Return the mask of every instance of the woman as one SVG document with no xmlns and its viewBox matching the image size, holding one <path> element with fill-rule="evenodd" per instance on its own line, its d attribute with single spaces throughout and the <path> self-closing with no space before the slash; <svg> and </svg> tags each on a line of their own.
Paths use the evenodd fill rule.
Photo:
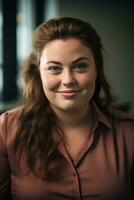
<svg viewBox="0 0 134 200">
<path fill-rule="evenodd" d="M 0 117 L 0 199 L 27 200 L 60 200 L 75 199 L 86 200 L 95 199 L 99 200 L 106 199 L 112 200 L 119 199 L 133 199 L 134 183 L 134 120 L 126 114 L 115 110 L 110 107 L 111 100 L 110 87 L 104 76 L 102 51 L 103 47 L 99 36 L 95 30 L 90 24 L 78 19 L 63 17 L 50 20 L 42 24 L 36 29 L 33 42 L 33 50 L 25 66 L 25 71 L 24 75 L 25 81 L 25 102 L 23 106 L 6 112 Z"/>
</svg>

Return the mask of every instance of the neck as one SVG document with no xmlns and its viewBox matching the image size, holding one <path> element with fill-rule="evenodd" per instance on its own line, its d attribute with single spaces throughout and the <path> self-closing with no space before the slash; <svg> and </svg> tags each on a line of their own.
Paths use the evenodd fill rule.
<svg viewBox="0 0 134 200">
<path fill-rule="evenodd" d="M 90 122 L 92 118 L 91 109 L 90 105 L 89 107 L 82 108 L 76 111 L 66 111 L 56 108 L 52 108 L 54 112 L 56 115 L 57 119 L 56 119 L 58 124 L 60 124 L 58 125 L 64 129 L 67 128 L 72 128 L 84 126 Z"/>
</svg>

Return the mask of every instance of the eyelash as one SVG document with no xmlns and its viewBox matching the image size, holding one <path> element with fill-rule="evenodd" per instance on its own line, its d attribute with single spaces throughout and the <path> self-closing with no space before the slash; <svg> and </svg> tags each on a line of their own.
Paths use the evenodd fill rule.
<svg viewBox="0 0 134 200">
<path fill-rule="evenodd" d="M 47 68 L 49 69 L 47 70 L 52 71 L 50 72 L 57 74 L 55 73 L 60 73 L 62 70 L 62 68 L 58 66 L 51 66 Z"/>
<path fill-rule="evenodd" d="M 84 63 L 77 63 L 79 64 L 74 64 L 76 65 L 72 66 L 72 70 L 76 71 L 77 72 L 81 72 L 81 73 L 86 71 L 86 70 L 88 67 L 88 65 Z M 62 67 L 60 66 L 49 66 L 48 69 L 51 73 L 56 74 L 60 73 L 62 71 Z"/>
<path fill-rule="evenodd" d="M 74 64 L 73 69 L 74 69 L 79 72 L 82 72 L 86 70 L 88 66 L 87 64 L 83 63 L 79 63 L 75 65 Z"/>
</svg>

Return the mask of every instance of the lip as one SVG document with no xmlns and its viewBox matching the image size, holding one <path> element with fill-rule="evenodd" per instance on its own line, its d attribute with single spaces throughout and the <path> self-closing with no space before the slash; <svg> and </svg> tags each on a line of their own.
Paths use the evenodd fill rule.
<svg viewBox="0 0 134 200">
<path fill-rule="evenodd" d="M 62 91 L 57 91 L 62 94 L 61 95 L 67 98 L 70 98 L 75 96 L 81 91 L 79 90 L 66 90 Z"/>
</svg>

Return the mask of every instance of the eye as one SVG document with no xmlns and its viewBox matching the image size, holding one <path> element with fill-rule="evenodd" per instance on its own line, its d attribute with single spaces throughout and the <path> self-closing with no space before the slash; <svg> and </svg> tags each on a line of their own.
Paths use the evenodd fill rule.
<svg viewBox="0 0 134 200">
<path fill-rule="evenodd" d="M 75 71 L 80 72 L 85 72 L 87 70 L 88 66 L 87 64 L 83 63 L 78 63 L 74 65 L 73 68 Z"/>
<path fill-rule="evenodd" d="M 51 73 L 56 74 L 60 73 L 62 71 L 62 67 L 58 66 L 49 66 L 48 69 Z"/>
</svg>

